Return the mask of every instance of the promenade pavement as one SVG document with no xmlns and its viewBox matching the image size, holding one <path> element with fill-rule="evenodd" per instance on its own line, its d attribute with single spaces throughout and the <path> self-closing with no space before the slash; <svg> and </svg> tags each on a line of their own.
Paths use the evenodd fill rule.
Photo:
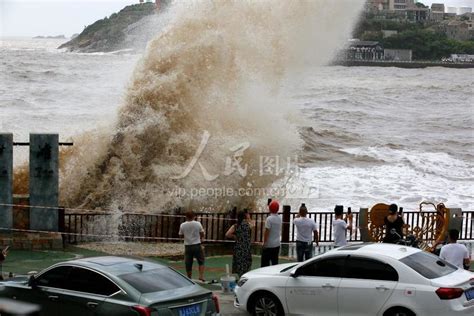
<svg viewBox="0 0 474 316">
<path fill-rule="evenodd" d="M 225 294 L 221 292 L 223 291 L 213 291 L 217 296 L 218 294 L 220 305 L 220 315 L 223 316 L 249 316 L 250 314 L 246 312 L 240 310 L 234 307 L 233 303 L 234 299 L 234 295 L 232 294 Z"/>
</svg>

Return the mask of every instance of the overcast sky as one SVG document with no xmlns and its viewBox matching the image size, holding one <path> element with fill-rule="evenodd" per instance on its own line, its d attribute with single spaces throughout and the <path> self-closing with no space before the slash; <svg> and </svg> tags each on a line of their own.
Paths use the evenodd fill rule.
<svg viewBox="0 0 474 316">
<path fill-rule="evenodd" d="M 420 2 L 426 5 L 432 6 L 430 5 L 433 3 L 444 3 L 446 7 L 474 7 L 474 0 L 428 0 L 418 0 L 418 2 Z"/>
<path fill-rule="evenodd" d="M 75 33 L 80 33 L 84 27 L 93 23 L 97 20 L 109 16 L 123 8 L 127 5 L 138 3 L 138 0 L 30 0 L 0 0 L 0 36 L 18 36 L 57 35 L 63 34 L 69 36 Z"/>
<path fill-rule="evenodd" d="M 62 34 L 69 36 L 75 33 L 80 33 L 84 27 L 91 24 L 97 20 L 116 12 L 128 4 L 138 3 L 138 0 L 0 0 L 0 36 L 17 36 L 58 35 Z M 429 6 L 432 2 L 439 3 L 444 3 L 448 6 L 469 6 L 474 7 L 474 0 L 437 0 L 433 1 L 420 1 Z M 287 1 L 299 1 L 297 0 L 284 0 Z"/>
</svg>

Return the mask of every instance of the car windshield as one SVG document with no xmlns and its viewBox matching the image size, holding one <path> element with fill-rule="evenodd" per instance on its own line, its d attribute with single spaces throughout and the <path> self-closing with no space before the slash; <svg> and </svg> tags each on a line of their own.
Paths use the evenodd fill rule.
<svg viewBox="0 0 474 316">
<path fill-rule="evenodd" d="M 432 254 L 422 251 L 416 253 L 401 259 L 400 261 L 408 266 L 426 278 L 433 279 L 441 277 L 449 274 L 457 270 L 455 266 L 447 262 Z"/>
<path fill-rule="evenodd" d="M 136 272 L 127 274 L 119 275 L 119 279 L 120 278 L 142 293 L 147 293 L 163 291 L 179 288 L 187 286 L 194 284 L 193 283 L 180 274 L 169 268 L 162 268 L 140 272 Z"/>
</svg>

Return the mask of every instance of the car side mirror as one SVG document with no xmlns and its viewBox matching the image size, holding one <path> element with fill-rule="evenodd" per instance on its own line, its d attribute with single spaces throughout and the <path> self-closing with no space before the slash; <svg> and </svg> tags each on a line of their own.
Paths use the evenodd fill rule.
<svg viewBox="0 0 474 316">
<path fill-rule="evenodd" d="M 290 274 L 291 277 L 296 278 L 299 276 L 298 269 L 294 269 L 296 270 L 293 270 Z"/>
<path fill-rule="evenodd" d="M 31 275 L 29 279 L 28 280 L 28 286 L 32 287 L 30 288 L 35 288 L 37 287 L 36 280 L 34 276 L 35 275 Z"/>
</svg>

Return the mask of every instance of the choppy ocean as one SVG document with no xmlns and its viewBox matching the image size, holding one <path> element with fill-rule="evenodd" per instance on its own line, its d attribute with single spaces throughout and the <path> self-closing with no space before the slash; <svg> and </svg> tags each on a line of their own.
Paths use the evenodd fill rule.
<svg viewBox="0 0 474 316">
<path fill-rule="evenodd" d="M 416 209 L 421 201 L 443 202 L 449 207 L 459 207 L 474 211 L 474 70 L 441 68 L 409 69 L 366 67 L 315 67 L 310 77 L 300 83 L 292 92 L 290 100 L 298 110 L 300 128 L 305 148 L 297 155 L 301 168 L 299 178 L 291 181 L 295 185 L 311 188 L 312 196 L 296 196 L 292 203 L 306 202 L 311 210 L 328 210 L 338 203 L 355 208 L 370 206 L 378 202 L 397 203 L 407 210 Z M 107 126 L 116 120 L 118 108 L 123 104 L 126 87 L 140 56 L 126 53 L 88 54 L 66 53 L 56 49 L 63 41 L 42 39 L 8 38 L 0 41 L 0 132 L 13 132 L 15 141 L 27 141 L 29 132 L 59 132 L 61 141 L 70 140 L 86 131 L 102 126 Z M 16 165 L 26 159 L 27 153 L 22 149 L 15 149 Z"/>
</svg>

